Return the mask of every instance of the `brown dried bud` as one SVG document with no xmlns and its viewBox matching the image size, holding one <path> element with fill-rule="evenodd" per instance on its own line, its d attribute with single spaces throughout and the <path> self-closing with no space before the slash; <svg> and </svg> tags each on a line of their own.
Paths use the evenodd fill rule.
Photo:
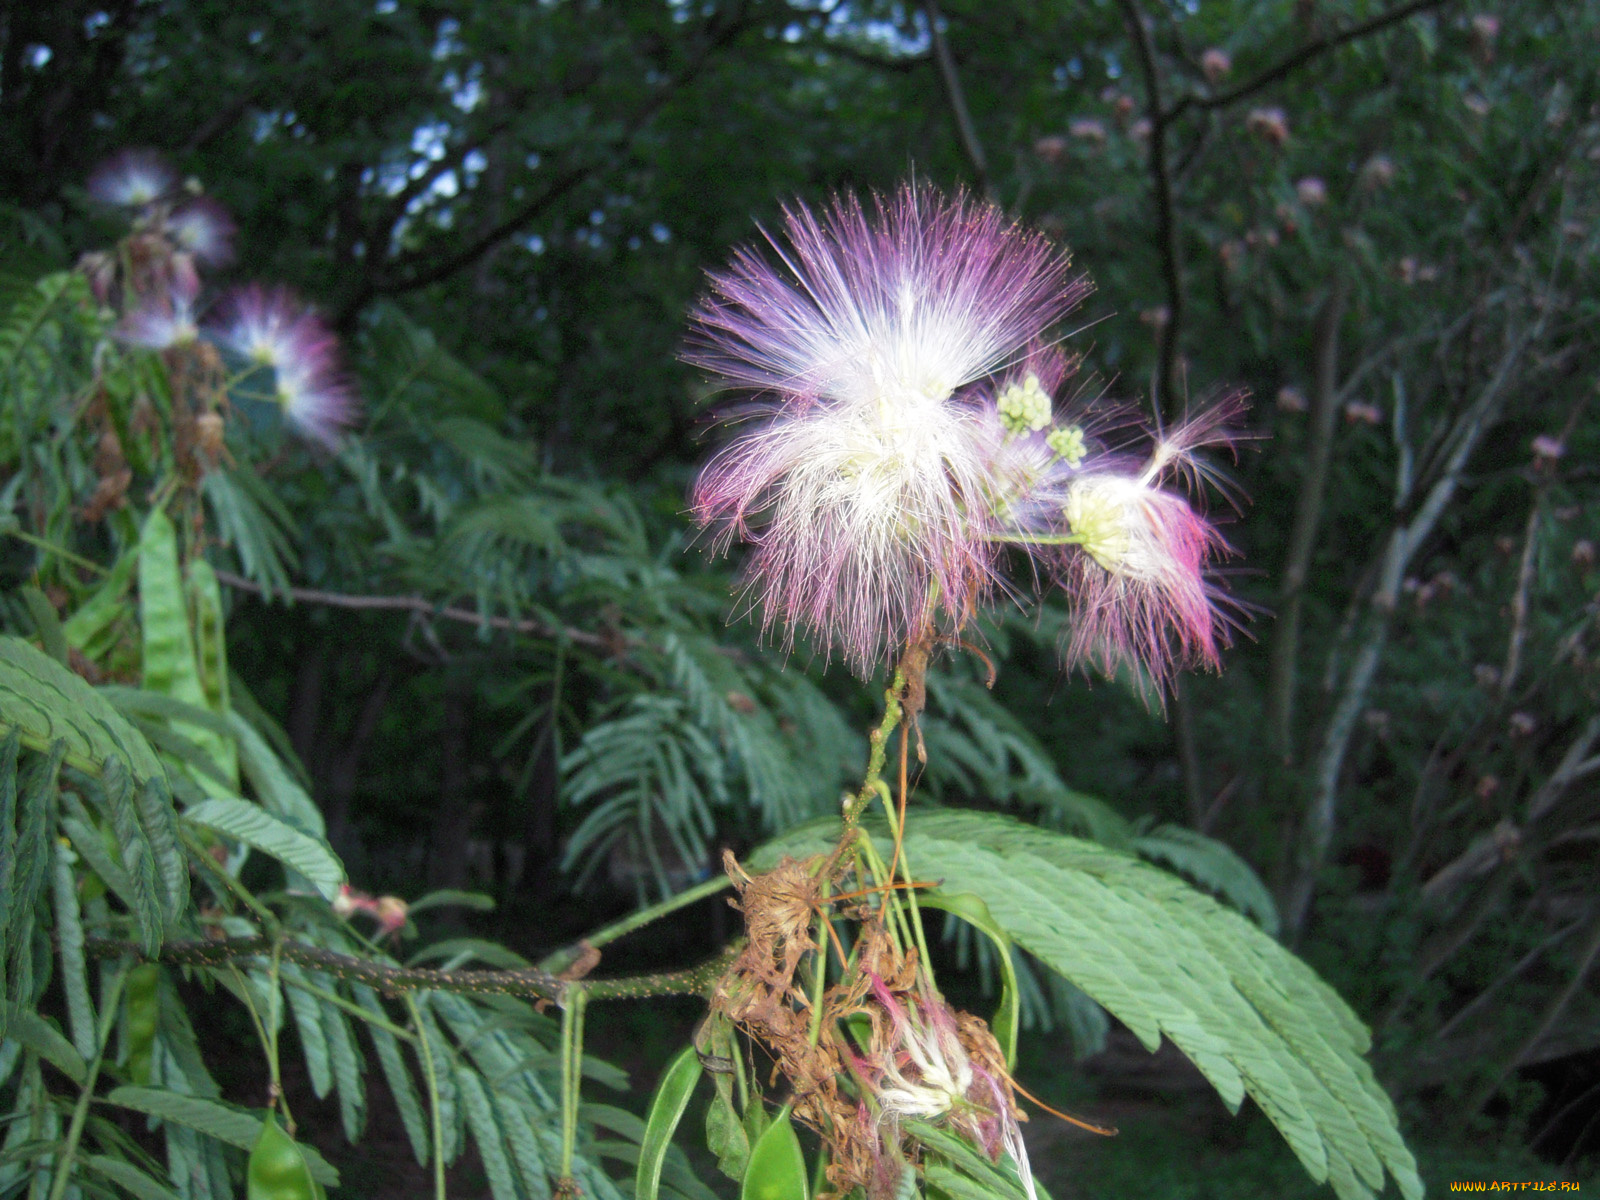
<svg viewBox="0 0 1600 1200">
<path fill-rule="evenodd" d="M 1321 207 L 1327 202 L 1327 190 L 1324 181 L 1317 177 L 1304 177 L 1296 183 L 1296 195 L 1301 204 L 1309 208 Z"/>
<path fill-rule="evenodd" d="M 1045 162 L 1052 164 L 1060 163 L 1065 157 L 1068 147 L 1067 139 L 1059 135 L 1049 135 L 1036 140 L 1033 148 L 1036 156 Z"/>
<path fill-rule="evenodd" d="M 224 447 L 224 420 L 219 412 L 204 412 L 195 417 L 195 445 L 196 455 L 202 466 L 208 469 L 214 467 L 220 458 Z"/>
<path fill-rule="evenodd" d="M 1358 177 L 1359 186 L 1366 191 L 1375 191 L 1387 187 L 1394 181 L 1396 174 L 1395 164 L 1386 154 L 1374 154 L 1362 167 Z"/>
<path fill-rule="evenodd" d="M 1309 403 L 1304 393 L 1299 388 L 1292 386 L 1285 386 L 1279 389 L 1276 398 L 1276 406 L 1281 411 L 1292 413 L 1303 413 L 1308 411 Z"/>
<path fill-rule="evenodd" d="M 1275 147 L 1280 148 L 1286 144 L 1290 136 L 1287 118 L 1283 109 L 1276 107 L 1252 109 L 1246 119 L 1246 127 Z"/>
</svg>

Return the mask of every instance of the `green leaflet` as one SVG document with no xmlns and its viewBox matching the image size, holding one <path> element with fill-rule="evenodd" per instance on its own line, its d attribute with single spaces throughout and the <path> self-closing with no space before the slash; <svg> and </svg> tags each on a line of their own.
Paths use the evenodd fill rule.
<svg viewBox="0 0 1600 1200">
<path fill-rule="evenodd" d="M 199 682 L 207 708 L 216 713 L 229 713 L 230 694 L 224 618 L 220 587 L 213 569 L 204 559 L 196 558 L 188 568 L 188 587 L 190 607 L 193 614 L 193 626 Z M 232 738 L 221 738 L 218 764 L 237 790 L 239 774 L 238 754 Z"/>
<path fill-rule="evenodd" d="M 741 1187 L 740 1200 L 808 1200 L 809 1190 L 804 1158 L 789 1112 L 786 1106 L 775 1117 L 772 1123 L 752 1147 L 749 1164 Z"/>
<path fill-rule="evenodd" d="M 0 1003 L 0 1015 L 8 1039 L 18 1042 L 60 1071 L 73 1082 L 81 1086 L 87 1076 L 87 1063 L 70 1042 L 47 1020 L 29 1009 L 21 1009 L 8 1002 Z"/>
<path fill-rule="evenodd" d="M 415 1085 L 405 1065 L 397 1039 L 385 1029 L 368 1022 L 367 1030 L 373 1041 L 384 1075 L 401 1116 L 403 1125 L 419 1166 L 426 1166 L 430 1156 L 427 1123 Z M 387 1019 L 375 992 L 364 984 L 354 984 L 350 989 L 358 1006 L 377 1017 Z"/>
<path fill-rule="evenodd" d="M 249 1151 L 255 1147 L 262 1135 L 263 1121 L 252 1113 L 217 1101 L 154 1088 L 124 1086 L 115 1089 L 104 1098 L 107 1102 L 192 1129 L 218 1141 Z M 339 1173 L 313 1148 L 301 1145 L 311 1175 L 325 1187 L 338 1187 Z"/>
<path fill-rule="evenodd" d="M 1185 827 L 1166 824 L 1134 839 L 1132 848 L 1142 857 L 1165 865 L 1187 877 L 1204 889 L 1221 897 L 1257 922 L 1268 933 L 1276 937 L 1279 927 L 1279 917 L 1273 897 L 1254 870 L 1227 844 Z"/>
<path fill-rule="evenodd" d="M 186 605 L 175 530 L 170 519 L 158 508 L 148 514 L 141 534 L 138 565 L 142 635 L 142 687 L 201 709 L 208 709 L 208 699 L 197 662 L 188 609 Z M 210 729 L 190 722 L 173 722 L 175 731 L 200 746 L 237 790 L 236 755 L 229 740 Z"/>
<path fill-rule="evenodd" d="M 161 777 L 164 772 L 153 750 L 132 725 L 81 678 L 19 638 L 0 636 L 0 731 L 17 730 L 23 745 L 39 752 L 60 741 L 64 744 L 65 762 L 87 773 L 98 774 L 106 760 L 120 757 L 138 780 Z"/>
<path fill-rule="evenodd" d="M 293 828 L 256 805 L 232 798 L 212 798 L 191 806 L 184 812 L 183 819 L 231 837 L 275 858 L 302 875 L 327 899 L 332 900 L 345 878 L 343 866 L 326 844 Z"/>
<path fill-rule="evenodd" d="M 289 532 L 294 522 L 278 494 L 263 483 L 247 465 L 241 465 L 207 472 L 200 487 L 211 509 L 221 541 L 235 550 L 245 575 L 262 587 L 268 600 L 275 592 L 287 593 L 290 586 L 290 571 L 296 561 L 293 539 Z"/>
<path fill-rule="evenodd" d="M 17 807 L 17 779 L 20 738 L 17 729 L 11 729 L 0 746 L 0 1000 L 7 996 L 7 966 L 10 956 L 10 934 L 14 910 L 12 892 L 17 869 L 18 837 L 15 823 Z M 0 1036 L 5 1032 L 5 1021 L 0 1017 Z"/>
<path fill-rule="evenodd" d="M 137 921 L 141 942 L 147 954 L 154 954 L 161 942 L 164 926 L 161 897 L 158 892 L 157 865 L 154 853 L 146 836 L 133 795 L 133 783 L 119 760 L 113 758 L 106 762 L 100 783 L 116 844 L 132 888 L 130 907 Z"/>
<path fill-rule="evenodd" d="M 251 1148 L 246 1171 L 247 1200 L 324 1200 L 322 1188 L 310 1169 L 306 1148 L 299 1145 L 278 1125 L 276 1115 L 269 1111 L 261 1123 L 259 1135 Z"/>
<path fill-rule="evenodd" d="M 461 1100 L 467 1125 L 477 1146 L 489 1182 L 493 1200 L 518 1200 L 519 1193 L 503 1138 L 489 1094 L 477 1072 L 463 1064 L 457 1064 L 455 1070 L 457 1090 Z"/>
<path fill-rule="evenodd" d="M 994 919 L 1015 941 L 1118 1017 L 1153 1051 L 1166 1036 L 1188 1055 L 1232 1106 L 1248 1093 L 1276 1125 L 1314 1179 L 1331 1181 L 1341 1200 L 1365 1199 L 1381 1188 L 1385 1168 L 1409 1200 L 1422 1194 L 1415 1163 L 1399 1136 L 1394 1111 L 1363 1058 L 1369 1035 L 1348 1007 L 1307 967 L 1250 921 L 1166 872 L 1104 846 L 1026 826 L 999 815 L 949 810 L 915 814 L 905 848 L 922 875 L 943 880 L 944 891 L 981 895 Z M 819 824 L 764 847 L 752 860 L 759 867 L 786 853 L 803 856 L 832 844 L 833 828 Z"/>
<path fill-rule="evenodd" d="M 964 1139 L 922 1120 L 906 1121 L 906 1131 L 931 1152 L 925 1164 L 925 1177 L 928 1184 L 953 1200 L 1030 1200 L 1014 1165 L 1004 1158 L 999 1166 L 992 1163 Z M 1036 1191 L 1043 1200 L 1049 1200 L 1048 1194 L 1036 1183 Z"/>
<path fill-rule="evenodd" d="M 319 839 L 325 837 L 325 824 L 320 810 L 301 784 L 284 765 L 284 761 L 257 729 L 239 713 L 230 711 L 225 719 L 237 746 L 242 770 L 261 803 L 274 814 L 302 832 Z"/>
<path fill-rule="evenodd" d="M 319 999 L 322 1023 L 340 1103 L 341 1120 L 347 1141 L 353 1144 L 363 1135 L 365 1121 L 365 1067 L 345 1013 L 330 1002 Z M 333 981 L 322 974 L 313 972 L 311 980 L 326 991 L 333 991 Z"/>
<path fill-rule="evenodd" d="M 66 1002 L 68 1021 L 74 1047 L 84 1059 L 92 1058 L 96 1050 L 95 1011 L 90 999 L 84 955 L 84 936 L 70 851 L 58 841 L 54 845 L 53 884 L 57 940 L 61 967 L 61 979 Z"/>
<path fill-rule="evenodd" d="M 280 967 L 280 973 L 286 985 L 291 1010 L 300 1039 L 314 1094 L 319 1099 L 325 1098 L 332 1087 L 333 1079 L 329 1049 L 322 1023 L 318 998 L 304 990 L 308 980 L 304 971 L 295 964 L 283 963 Z"/>
<path fill-rule="evenodd" d="M 657 1200 L 663 1166 L 672 1138 L 702 1072 L 698 1050 L 691 1044 L 683 1049 L 668 1065 L 651 1101 L 640 1149 L 635 1185 L 635 1200 Z"/>
<path fill-rule="evenodd" d="M 82 1159 L 85 1166 L 116 1184 L 138 1200 L 178 1200 L 177 1194 L 128 1162 L 103 1155 L 91 1155 Z"/>
<path fill-rule="evenodd" d="M 138 561 L 137 546 L 129 546 L 122 552 L 97 590 L 62 625 L 67 645 L 92 658 L 98 657 L 90 649 L 98 650 L 97 640 L 125 612 L 124 599 L 132 581 Z"/>
<path fill-rule="evenodd" d="M 9 959 L 8 999 L 25 1008 L 32 1007 L 43 984 L 48 964 L 41 971 L 35 955 L 41 950 L 48 951 L 47 942 L 35 943 L 36 907 L 50 872 L 51 834 L 59 774 L 65 751 L 65 741 L 55 742 L 48 755 L 34 756 L 21 773 L 17 791 L 19 832 L 16 843 L 15 866 L 9 902 L 10 918 L 3 958 Z"/>
<path fill-rule="evenodd" d="M 22 598 L 35 624 L 45 654 L 64 667 L 68 665 L 67 644 L 59 619 L 51 602 L 38 588 L 30 585 L 20 589 Z"/>
</svg>

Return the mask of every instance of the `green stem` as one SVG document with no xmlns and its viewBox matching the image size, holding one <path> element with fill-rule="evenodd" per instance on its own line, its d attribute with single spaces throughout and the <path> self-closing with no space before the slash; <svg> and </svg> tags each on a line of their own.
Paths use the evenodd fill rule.
<svg viewBox="0 0 1600 1200">
<path fill-rule="evenodd" d="M 732 882 L 725 876 L 719 876 L 688 889 L 654 905 L 639 910 L 581 939 L 577 946 L 564 948 L 545 958 L 540 964 L 541 969 L 552 972 L 562 969 L 577 957 L 583 944 L 595 949 L 618 939 L 673 912 L 716 894 L 730 886 Z"/>
<path fill-rule="evenodd" d="M 998 543 L 1024 545 L 1082 545 L 1085 541 L 1084 535 L 1070 533 L 1066 534 L 1041 535 L 1023 534 L 991 534 L 986 540 Z"/>
<path fill-rule="evenodd" d="M 52 553 L 79 567 L 104 575 L 109 573 L 108 568 L 80 556 L 45 539 L 19 529 L 12 529 L 4 532 L 8 535 L 42 550 Z"/>
<path fill-rule="evenodd" d="M 817 919 L 816 948 L 812 955 L 812 967 L 813 971 L 810 1024 L 808 1034 L 808 1044 L 815 1047 L 820 1039 L 823 1003 L 826 985 L 829 940 L 827 903 L 829 890 L 828 880 L 825 876 L 820 882 L 819 902 Z"/>
<path fill-rule="evenodd" d="M 407 1041 L 416 1041 L 415 1036 L 410 1031 L 377 1016 L 367 1009 L 303 979 L 285 979 L 287 985 L 296 988 L 345 1011 L 366 1023 Z"/>
<path fill-rule="evenodd" d="M 437 1073 L 430 1040 L 427 1035 L 415 998 L 407 994 L 405 1001 L 417 1031 L 416 1035 L 421 1047 L 421 1054 L 425 1076 L 429 1090 L 431 1135 L 433 1146 L 433 1167 L 435 1200 L 447 1200 L 446 1194 L 443 1131 Z"/>
<path fill-rule="evenodd" d="M 180 828 L 180 839 L 204 872 L 222 885 L 223 890 L 243 903 L 261 922 L 263 927 L 268 933 L 275 934 L 280 930 L 280 925 L 276 915 L 215 861 L 206 847 L 190 832 Z"/>
<path fill-rule="evenodd" d="M 840 846 L 847 843 L 853 830 L 883 783 L 882 776 L 889 738 L 902 717 L 902 699 L 906 686 L 906 674 L 903 667 L 897 667 L 885 696 L 884 714 L 879 726 L 869 734 L 869 760 L 862 787 L 845 805 Z"/>
<path fill-rule="evenodd" d="M 562 1048 L 563 1085 L 562 1108 L 562 1147 L 559 1179 L 571 1179 L 574 1157 L 582 1073 L 584 1015 L 587 1002 L 586 988 L 581 984 L 572 984 L 563 1007 Z"/>
<path fill-rule="evenodd" d="M 112 984 L 103 1000 L 95 1055 L 91 1061 L 60 1150 L 48 1200 L 61 1200 L 68 1185 L 72 1166 L 85 1124 L 123 987 L 129 968 L 125 965 L 114 977 Z"/>
<path fill-rule="evenodd" d="M 914 888 L 913 877 L 905 848 L 905 835 L 902 827 L 898 832 L 899 850 L 899 869 L 906 883 L 905 896 L 911 914 L 910 929 L 919 953 L 922 968 L 931 981 L 931 962 Z M 881 795 L 891 833 L 897 829 L 897 813 L 888 789 L 884 786 Z M 899 898 L 892 887 L 885 896 L 885 904 L 895 904 L 898 912 Z M 892 885 L 894 880 L 887 881 Z"/>
<path fill-rule="evenodd" d="M 268 1006 L 266 1021 L 270 1091 L 274 1107 L 282 1108 L 287 1131 L 292 1138 L 295 1132 L 295 1125 L 283 1093 L 280 1070 L 279 1039 L 282 1017 L 282 988 L 281 981 L 282 941 L 274 941 L 270 960 Z"/>
</svg>

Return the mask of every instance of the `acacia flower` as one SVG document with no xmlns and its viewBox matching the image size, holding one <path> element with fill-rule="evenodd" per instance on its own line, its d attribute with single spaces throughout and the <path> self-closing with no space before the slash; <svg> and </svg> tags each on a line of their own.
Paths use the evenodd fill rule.
<svg viewBox="0 0 1600 1200">
<path fill-rule="evenodd" d="M 781 267 L 750 248 L 736 252 L 731 268 L 711 278 L 714 295 L 697 307 L 688 359 L 753 399 L 739 433 L 702 471 L 692 495 L 696 520 L 717 530 L 719 548 L 741 537 L 755 546 L 748 586 L 766 627 L 782 624 L 786 643 L 803 628 L 865 675 L 891 649 L 945 624 L 958 629 L 993 582 L 995 559 L 985 504 L 998 430 L 984 402 L 984 381 L 1013 362 L 1088 291 L 1085 282 L 1069 275 L 1067 257 L 1041 237 L 1013 226 L 997 208 L 907 185 L 866 211 L 855 199 L 839 198 L 819 217 L 801 204 L 787 210 L 784 239 L 769 238 Z"/>
<path fill-rule="evenodd" d="M 232 239 L 236 231 L 235 223 L 221 204 L 205 196 L 197 196 L 185 202 L 168 215 L 165 222 L 166 231 L 178 250 L 192 255 L 201 262 L 211 266 L 225 266 L 233 257 Z"/>
<path fill-rule="evenodd" d="M 103 203 L 119 207 L 138 208 L 152 204 L 170 194 L 177 186 L 177 176 L 165 159 L 154 151 L 128 148 L 113 155 L 96 168 L 89 178 L 87 188 L 92 196 Z"/>
<path fill-rule="evenodd" d="M 149 349 L 163 350 L 195 341 L 199 334 L 195 309 L 200 287 L 198 276 L 183 256 L 175 256 L 165 288 L 161 292 L 143 297 L 138 306 L 127 313 L 117 328 L 118 337 L 129 343 Z"/>
<path fill-rule="evenodd" d="M 905 1117 L 945 1122 L 998 1161 L 1003 1150 L 1010 1155 L 1030 1200 L 1036 1196 L 1028 1155 L 1013 1108 L 1009 1086 L 991 1034 L 976 1020 L 959 1016 L 933 994 L 920 978 L 917 993 L 898 998 L 877 975 L 870 977 L 871 991 L 889 1022 L 889 1029 L 876 1031 L 871 1056 L 854 1064 L 877 1110 L 879 1127 L 887 1127 L 891 1147 L 898 1141 L 898 1122 Z M 979 1039 L 988 1042 L 990 1054 L 975 1053 Z M 963 1027 L 963 1020 L 981 1031 Z"/>
<path fill-rule="evenodd" d="M 1073 623 L 1064 654 L 1069 664 L 1094 665 L 1109 675 L 1125 665 L 1143 669 L 1161 691 L 1179 668 L 1193 666 L 1219 669 L 1219 650 L 1227 644 L 1233 620 L 1227 597 L 1208 576 L 1209 561 L 1231 551 L 1216 527 L 1181 494 L 1167 486 L 1177 482 L 1197 491 L 1206 481 L 1221 488 L 1222 480 L 1197 454 L 1208 446 L 1233 444 L 1233 423 L 1243 411 L 1243 399 L 1234 395 L 1158 436 L 1143 463 L 1117 455 L 1099 455 L 1074 471 L 1059 467 L 1035 488 L 1020 524 L 1021 538 L 1035 555 L 1053 565 L 1067 595 Z M 1052 537 L 1051 516 L 1066 529 Z"/>
<path fill-rule="evenodd" d="M 354 422 L 357 402 L 341 372 L 336 338 L 317 315 L 302 305 L 284 288 L 266 289 L 253 285 L 236 291 L 231 301 L 229 319 L 219 332 L 220 339 L 247 360 L 272 370 L 274 379 L 272 398 L 281 406 L 286 421 L 300 432 L 332 448 L 342 430 Z"/>
</svg>

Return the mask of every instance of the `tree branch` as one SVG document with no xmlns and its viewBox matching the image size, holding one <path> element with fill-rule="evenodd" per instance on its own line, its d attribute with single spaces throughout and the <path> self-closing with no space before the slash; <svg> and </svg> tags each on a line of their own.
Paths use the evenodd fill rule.
<svg viewBox="0 0 1600 1200">
<path fill-rule="evenodd" d="M 1190 108 L 1206 110 L 1222 108 L 1246 98 L 1276 83 L 1319 56 L 1420 13 L 1452 3 L 1456 0 L 1410 0 L 1396 8 L 1341 31 L 1312 40 L 1270 67 L 1231 89 L 1209 97 L 1190 95 L 1181 99 L 1162 115 L 1164 120 L 1171 121 Z"/>
<path fill-rule="evenodd" d="M 342 953 L 291 939 L 259 937 L 167 941 L 155 955 L 145 955 L 137 943 L 105 938 L 87 938 L 84 950 L 97 957 L 116 958 L 131 954 L 149 961 L 187 965 L 218 966 L 277 953 L 281 959 L 349 981 L 361 982 L 388 996 L 430 990 L 462 994 L 495 994 L 516 995 L 561 1002 L 571 981 L 539 968 L 453 971 L 400 966 Z M 584 992 L 590 1000 L 631 999 L 665 995 L 700 995 L 725 972 L 729 957 L 726 953 L 699 966 L 680 971 L 583 981 Z"/>
<path fill-rule="evenodd" d="M 1159 332 L 1156 409 L 1176 417 L 1179 404 L 1176 374 L 1177 350 L 1184 316 L 1181 261 L 1177 239 L 1175 204 L 1167 148 L 1167 132 L 1171 116 L 1164 111 L 1153 43 L 1136 0 L 1120 0 L 1145 78 L 1146 115 L 1152 125 L 1148 141 L 1148 161 L 1156 210 L 1156 236 L 1166 291 L 1166 320 Z"/>
<path fill-rule="evenodd" d="M 1343 691 L 1331 715 L 1313 773 L 1313 793 L 1303 823 L 1297 872 L 1283 906 L 1286 930 L 1293 938 L 1302 932 L 1336 826 L 1339 783 L 1354 728 L 1376 674 L 1393 619 L 1406 567 L 1433 529 L 1459 485 L 1466 462 L 1503 407 L 1512 374 L 1531 342 L 1543 332 L 1547 320 L 1543 315 L 1509 341 L 1494 372 L 1471 405 L 1452 422 L 1444 444 L 1449 448 L 1422 502 L 1413 507 L 1407 498 L 1413 487 L 1407 479 L 1397 484 L 1397 505 L 1404 511 L 1388 537 L 1369 608 L 1367 632 L 1345 679 Z"/>
<path fill-rule="evenodd" d="M 1295 513 L 1279 594 L 1279 611 L 1270 658 L 1267 724 L 1273 750 L 1287 763 L 1294 756 L 1291 733 L 1299 651 L 1299 627 L 1304 588 L 1316 539 L 1331 460 L 1337 414 L 1338 334 L 1350 288 L 1347 277 L 1337 276 L 1317 315 L 1313 340 L 1314 385 L 1307 461 L 1296 499 Z"/>
<path fill-rule="evenodd" d="M 462 623 L 526 634 L 532 634 L 606 650 L 617 649 L 617 640 L 571 627 L 553 627 L 539 620 L 489 616 L 468 609 L 452 606 L 440 606 L 422 596 L 357 595 L 290 587 L 286 594 L 290 600 L 352 610 L 377 611 L 405 611 Z M 269 598 L 285 591 L 277 588 L 270 593 L 254 581 L 224 570 L 215 571 L 219 582 L 229 587 Z"/>
<path fill-rule="evenodd" d="M 924 0 L 923 9 L 929 24 L 932 44 L 947 98 L 952 110 L 963 149 L 972 167 L 980 190 L 986 197 L 993 198 L 986 156 L 971 118 L 954 61 L 941 25 L 941 15 L 935 0 Z"/>
</svg>

